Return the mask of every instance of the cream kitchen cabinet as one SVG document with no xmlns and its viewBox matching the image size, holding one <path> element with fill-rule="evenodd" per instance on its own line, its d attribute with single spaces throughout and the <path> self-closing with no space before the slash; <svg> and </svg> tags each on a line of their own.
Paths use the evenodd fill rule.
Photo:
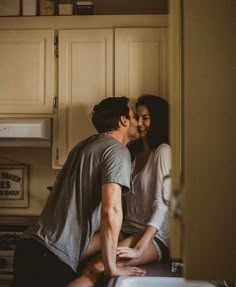
<svg viewBox="0 0 236 287">
<path fill-rule="evenodd" d="M 79 141 L 95 132 L 91 121 L 90 114 L 94 105 L 105 97 L 112 96 L 128 96 L 131 100 L 131 104 L 139 96 L 144 93 L 158 94 L 163 97 L 167 97 L 167 28 L 118 28 L 116 29 L 96 29 L 60 30 L 58 36 L 59 61 L 58 98 L 58 107 L 56 133 L 54 141 L 54 162 L 55 166 L 59 167 L 63 165 L 68 154 L 72 147 Z"/>
<path fill-rule="evenodd" d="M 168 88 L 167 77 L 167 56 L 168 48 L 167 37 L 168 35 L 167 28 L 122 28 L 118 29 L 115 29 L 115 96 L 124 95 L 130 98 L 132 103 L 142 94 L 155 94 L 167 99 L 168 95 L 167 86 Z"/>
<path fill-rule="evenodd" d="M 166 38 L 168 22 L 168 15 L 92 15 L 94 16 L 20 17 L 0 17 L 0 117 L 17 116 L 53 116 L 53 135 L 52 162 L 53 168 L 61 168 L 71 148 L 80 140 L 95 132 L 91 122 L 90 115 L 93 106 L 105 97 L 114 96 L 128 96 L 132 99 L 136 98 L 142 93 L 159 93 L 162 97 L 167 97 L 166 68 L 165 64 L 167 55 L 165 50 L 167 46 Z"/>
<path fill-rule="evenodd" d="M 96 132 L 92 125 L 90 116 L 93 105 L 106 97 L 113 95 L 113 29 L 82 29 L 80 30 L 63 30 L 59 31 L 59 57 L 58 100 L 58 108 L 56 134 L 54 145 L 54 149 L 56 160 L 56 165 L 62 166 L 71 148 L 79 141 Z"/>
<path fill-rule="evenodd" d="M 5 114 L 24 114 L 35 113 L 48 114 L 53 112 L 54 82 L 54 30 L 10 30 L 0 30 L 0 113 Z"/>
</svg>

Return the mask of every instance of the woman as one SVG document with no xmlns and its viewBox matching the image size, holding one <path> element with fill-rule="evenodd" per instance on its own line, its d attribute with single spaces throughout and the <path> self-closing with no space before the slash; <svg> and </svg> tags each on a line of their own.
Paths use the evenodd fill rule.
<svg viewBox="0 0 236 287">
<path fill-rule="evenodd" d="M 119 259 L 128 258 L 126 264 L 133 265 L 138 265 L 154 261 L 168 258 L 169 232 L 169 213 L 168 204 L 170 197 L 171 190 L 170 181 L 171 157 L 171 150 L 169 144 L 168 121 L 169 123 L 168 104 L 165 99 L 152 95 L 143 95 L 138 100 L 136 104 L 136 111 L 138 123 L 138 130 L 140 134 L 140 138 L 127 146 L 131 152 L 132 164 L 132 170 L 133 192 L 129 193 L 125 198 L 126 210 L 122 227 L 122 233 L 128 236 L 118 247 L 117 255 Z"/>
<path fill-rule="evenodd" d="M 117 265 L 122 266 L 132 266 L 144 264 L 155 261 L 168 260 L 169 256 L 168 246 L 169 242 L 169 210 L 168 205 L 170 198 L 171 190 L 170 181 L 171 159 L 171 149 L 169 145 L 168 121 L 169 117 L 168 110 L 168 103 L 163 99 L 157 96 L 151 95 L 144 95 L 139 97 L 136 106 L 136 110 L 138 125 L 138 130 L 140 134 L 140 138 L 130 143 L 128 147 L 131 153 L 132 165 L 132 178 L 133 188 L 131 192 L 124 197 L 124 219 L 121 232 L 122 240 L 117 249 Z M 93 286 L 103 270 L 103 264 L 100 257 L 96 257 L 85 269 L 82 276 L 71 283 L 68 287 Z"/>
</svg>

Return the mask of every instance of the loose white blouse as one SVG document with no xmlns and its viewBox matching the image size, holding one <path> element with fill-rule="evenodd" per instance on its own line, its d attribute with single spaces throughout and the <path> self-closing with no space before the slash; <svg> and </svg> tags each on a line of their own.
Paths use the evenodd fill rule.
<svg viewBox="0 0 236 287">
<path fill-rule="evenodd" d="M 156 237 L 160 239 L 166 246 L 169 246 L 169 237 L 170 233 L 169 228 L 169 204 L 171 193 L 171 180 L 170 176 L 171 164 L 171 150 L 170 146 L 166 144 L 162 144 L 154 151 L 150 155 L 143 169 L 137 174 L 135 176 L 132 181 L 132 191 L 125 196 L 125 198 L 127 209 L 122 227 L 122 231 L 128 233 L 134 233 L 142 231 L 146 228 L 147 225 L 153 225 L 157 230 Z M 135 166 L 135 159 L 132 164 L 132 173 Z"/>
</svg>

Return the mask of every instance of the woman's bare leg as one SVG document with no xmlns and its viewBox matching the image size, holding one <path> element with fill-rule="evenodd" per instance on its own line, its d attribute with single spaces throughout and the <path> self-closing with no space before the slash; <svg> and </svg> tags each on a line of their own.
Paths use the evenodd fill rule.
<svg viewBox="0 0 236 287">
<path fill-rule="evenodd" d="M 135 259 L 122 260 L 118 260 L 117 264 L 120 266 L 136 266 L 153 262 L 154 261 L 158 261 L 159 259 L 159 254 L 153 242 L 151 242 L 144 252 L 139 258 Z M 142 235 L 137 233 L 138 234 L 134 234 L 119 242 L 119 246 L 134 247 L 137 243 Z"/>
<path fill-rule="evenodd" d="M 90 287 L 94 286 L 97 279 L 98 279 L 98 275 L 96 272 L 97 265 L 95 264 L 97 263 L 103 266 L 100 254 L 94 258 L 85 266 L 84 270 L 81 271 L 81 275 L 70 283 L 67 287 Z M 81 259 L 83 260 L 91 256 L 101 250 L 100 233 L 96 232 L 93 236 L 89 245 L 87 249 L 83 255 Z M 102 274 L 102 271 L 98 273 Z"/>
<path fill-rule="evenodd" d="M 82 259 L 82 260 L 87 258 L 93 255 L 102 249 L 101 248 L 100 234 L 99 232 L 95 232 L 93 236 L 87 249 L 83 255 L 81 259 Z"/>
<path fill-rule="evenodd" d="M 156 247 L 152 241 L 143 253 L 139 258 L 124 260 L 118 260 L 118 266 L 136 266 L 145 264 L 150 263 L 156 261 L 156 262 L 159 261 L 159 254 Z"/>
<path fill-rule="evenodd" d="M 104 272 L 104 267 L 101 255 L 98 255 L 90 261 L 83 271 L 80 277 L 79 277 L 72 282 L 66 287 L 93 287 L 98 279 Z M 117 263 L 118 266 L 136 266 L 155 261 L 159 261 L 159 255 L 155 246 L 153 242 L 151 242 L 144 252 L 140 258 L 135 259 L 123 260 L 119 260 Z M 140 234 L 135 234 L 119 242 L 119 246 L 134 247 L 139 240 L 141 236 Z M 86 254 L 91 254 L 90 250 Z"/>
</svg>

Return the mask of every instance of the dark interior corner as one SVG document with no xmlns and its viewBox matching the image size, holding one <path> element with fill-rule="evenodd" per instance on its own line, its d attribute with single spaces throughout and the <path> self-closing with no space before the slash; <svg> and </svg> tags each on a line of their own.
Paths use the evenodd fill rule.
<svg viewBox="0 0 236 287">
<path fill-rule="evenodd" d="M 121 0 L 117 1 L 103 0 L 94 0 L 95 8 L 95 13 L 98 15 L 102 15 L 127 14 L 168 14 L 168 1 L 166 0 L 145 0 L 147 1 L 139 0 Z"/>
</svg>

